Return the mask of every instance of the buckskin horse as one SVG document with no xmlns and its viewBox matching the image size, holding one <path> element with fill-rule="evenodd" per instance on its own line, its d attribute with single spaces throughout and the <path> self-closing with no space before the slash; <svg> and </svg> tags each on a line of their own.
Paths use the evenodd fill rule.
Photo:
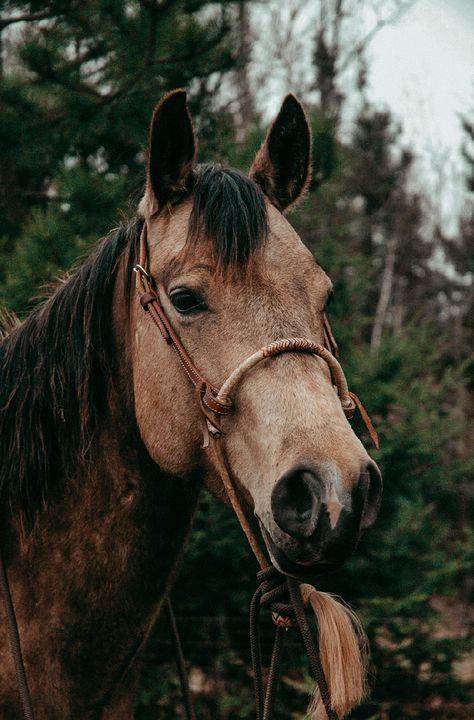
<svg viewBox="0 0 474 720">
<path fill-rule="evenodd" d="M 137 681 L 136 662 L 176 577 L 202 485 L 228 501 L 214 452 L 208 452 L 209 436 L 220 437 L 235 490 L 246 513 L 256 515 L 272 563 L 282 572 L 304 580 L 321 570 L 341 564 L 353 551 L 361 530 L 375 519 L 381 496 L 381 474 L 348 424 L 328 359 L 312 350 L 331 346 L 325 311 L 332 284 L 283 215 L 305 194 L 310 178 L 310 129 L 302 106 L 289 94 L 256 157 L 248 176 L 227 166 L 195 164 L 196 141 L 184 90 L 169 92 L 155 109 L 150 132 L 145 195 L 132 222 L 111 232 L 85 262 L 21 323 L 7 331 L 0 345 L 0 445 L 1 549 L 13 599 L 36 720 L 131 720 Z M 5 609 L 0 602 L 0 716 L 5 720 L 21 717 L 15 670 L 7 639 Z M 215 391 L 230 375 L 235 385 L 232 411 Z M 246 360 L 261 346 L 275 350 L 252 367 Z M 305 338 L 297 346 L 270 345 L 281 338 Z"/>
</svg>

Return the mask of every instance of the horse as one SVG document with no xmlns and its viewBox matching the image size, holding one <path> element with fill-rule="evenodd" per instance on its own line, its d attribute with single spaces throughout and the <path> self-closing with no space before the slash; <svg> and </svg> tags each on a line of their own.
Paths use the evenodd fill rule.
<svg viewBox="0 0 474 720">
<path fill-rule="evenodd" d="M 205 486 L 225 502 L 229 502 L 213 454 L 202 448 L 202 421 L 192 386 L 180 361 L 141 306 L 133 281 L 143 231 L 147 230 L 148 268 L 137 269 L 154 278 L 156 297 L 196 367 L 218 387 L 244 358 L 276 339 L 299 336 L 325 344 L 325 308 L 332 291 L 332 283 L 284 216 L 304 196 L 311 178 L 311 131 L 304 109 L 292 94 L 286 97 L 247 175 L 219 164 L 196 165 L 196 138 L 184 91 L 176 89 L 163 97 L 154 112 L 150 128 L 145 191 L 134 218 L 111 232 L 92 254 L 20 323 L 9 329 L 0 343 L 0 544 L 13 598 L 32 701 L 37 719 L 131 720 L 137 688 L 139 658 L 179 570 L 201 488 Z M 282 572 L 302 580 L 342 563 L 353 551 L 361 531 L 375 520 L 381 497 L 381 475 L 347 421 L 326 363 L 313 354 L 288 352 L 261 363 L 238 385 L 233 412 L 221 417 L 222 442 L 241 504 L 257 519 L 272 562 Z M 5 610 L 0 603 L 0 717 L 7 720 L 21 717 L 14 666 L 7 640 Z"/>
</svg>

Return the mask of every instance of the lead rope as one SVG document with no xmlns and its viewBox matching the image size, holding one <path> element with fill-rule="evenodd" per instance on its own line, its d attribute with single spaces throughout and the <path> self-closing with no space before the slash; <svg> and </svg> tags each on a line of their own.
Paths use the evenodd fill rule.
<svg viewBox="0 0 474 720">
<path fill-rule="evenodd" d="M 3 597 L 7 618 L 8 631 L 11 651 L 14 661 L 16 671 L 19 694 L 24 720 L 34 720 L 34 717 L 31 700 L 22 653 L 18 627 L 11 594 L 1 548 L 0 546 L 0 590 Z"/>
<path fill-rule="evenodd" d="M 338 715 L 332 708 L 330 696 L 318 649 L 314 641 L 303 604 L 298 581 L 283 576 L 272 566 L 256 574 L 260 584 L 253 597 L 250 608 L 250 638 L 256 705 L 256 720 L 271 720 L 273 707 L 279 680 L 281 656 L 283 641 L 286 631 L 296 623 L 300 631 L 310 663 L 312 672 L 317 684 L 325 710 L 329 720 L 338 720 Z M 269 607 L 272 612 L 272 618 L 276 626 L 269 672 L 265 692 L 263 685 L 262 657 L 259 627 L 260 607 Z"/>
<path fill-rule="evenodd" d="M 196 716 L 194 708 L 193 699 L 190 690 L 187 670 L 183 653 L 181 641 L 171 600 L 168 598 L 165 604 L 165 610 L 171 637 L 174 648 L 175 656 L 186 713 L 187 720 L 196 720 Z"/>
<path fill-rule="evenodd" d="M 328 720 L 340 720 L 333 707 L 319 652 L 310 629 L 304 606 L 299 583 L 295 580 L 284 576 L 269 563 L 261 549 L 242 506 L 231 478 L 227 462 L 218 436 L 214 438 L 212 443 L 217 469 L 231 504 L 261 569 L 257 576 L 260 584 L 253 596 L 250 607 L 250 642 L 254 684 L 256 711 L 256 720 L 271 720 L 274 702 L 280 674 L 280 665 L 284 631 L 297 624 L 303 640 L 313 675 L 318 687 Z M 261 607 L 269 607 L 272 612 L 272 619 L 276 627 L 272 654 L 266 688 L 264 690 L 261 646 L 259 624 Z"/>
</svg>

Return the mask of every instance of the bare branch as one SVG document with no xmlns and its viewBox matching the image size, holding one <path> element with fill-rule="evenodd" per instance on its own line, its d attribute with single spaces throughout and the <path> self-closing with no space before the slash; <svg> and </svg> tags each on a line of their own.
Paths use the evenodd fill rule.
<svg viewBox="0 0 474 720">
<path fill-rule="evenodd" d="M 32 22 L 52 17 L 57 14 L 50 10 L 43 11 L 29 14 L 27 13 L 20 15 L 13 16 L 9 17 L 0 18 L 0 32 L 6 27 L 12 24 L 23 22 Z"/>
<path fill-rule="evenodd" d="M 346 69 L 356 56 L 361 54 L 368 46 L 372 40 L 382 28 L 395 23 L 418 1 L 416 0 L 406 0 L 399 3 L 394 11 L 387 17 L 378 19 L 374 26 L 350 51 L 342 61 L 338 65 L 339 72 L 342 72 Z"/>
</svg>

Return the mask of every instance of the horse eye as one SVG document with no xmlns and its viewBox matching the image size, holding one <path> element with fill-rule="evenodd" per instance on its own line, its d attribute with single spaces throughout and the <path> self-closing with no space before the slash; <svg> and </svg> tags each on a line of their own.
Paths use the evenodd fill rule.
<svg viewBox="0 0 474 720">
<path fill-rule="evenodd" d="M 186 288 L 177 288 L 170 293 L 170 300 L 176 310 L 182 314 L 186 314 L 194 312 L 199 312 L 207 309 L 203 296 L 196 291 Z"/>
</svg>

